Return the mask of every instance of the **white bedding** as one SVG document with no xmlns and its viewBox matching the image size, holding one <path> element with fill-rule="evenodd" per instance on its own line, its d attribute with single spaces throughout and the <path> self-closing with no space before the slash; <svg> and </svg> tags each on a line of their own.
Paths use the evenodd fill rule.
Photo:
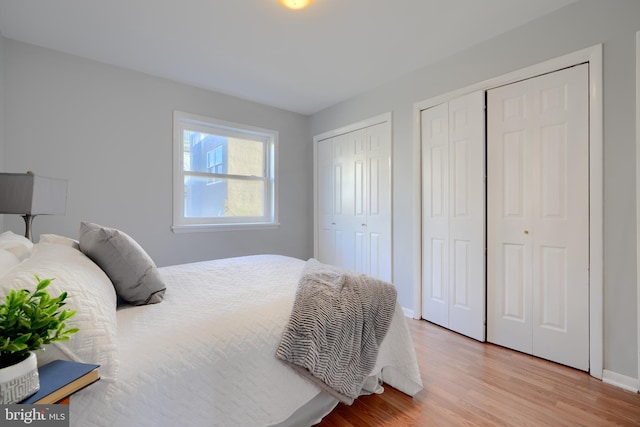
<svg viewBox="0 0 640 427">
<path fill-rule="evenodd" d="M 119 360 L 118 377 L 113 381 L 100 381 L 71 397 L 70 416 L 72 426 L 225 426 L 269 426 L 283 421 L 321 391 L 275 358 L 275 352 L 292 307 L 299 275 L 305 261 L 282 256 L 260 255 L 165 267 L 159 269 L 168 286 L 164 300 L 158 304 L 120 309 L 117 313 Z M 422 386 L 413 348 L 402 312 L 398 306 L 387 337 L 382 345 L 374 374 L 381 371 L 384 381 L 411 395 L 420 390 Z"/>
</svg>

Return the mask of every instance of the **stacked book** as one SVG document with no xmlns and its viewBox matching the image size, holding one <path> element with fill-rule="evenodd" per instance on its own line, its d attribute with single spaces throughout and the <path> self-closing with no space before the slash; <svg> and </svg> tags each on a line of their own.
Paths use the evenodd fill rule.
<svg viewBox="0 0 640 427">
<path fill-rule="evenodd" d="M 99 365 L 90 364 L 60 360 L 56 360 L 38 368 L 39 374 L 40 390 L 20 403 L 25 404 L 54 404 L 68 397 L 72 394 L 93 383 L 100 379 L 98 369 Z"/>
</svg>

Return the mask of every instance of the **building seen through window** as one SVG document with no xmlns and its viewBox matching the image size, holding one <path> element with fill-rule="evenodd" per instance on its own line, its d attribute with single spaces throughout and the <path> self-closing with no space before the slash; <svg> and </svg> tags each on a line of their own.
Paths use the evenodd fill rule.
<svg viewBox="0 0 640 427">
<path fill-rule="evenodd" d="M 209 177 L 185 175 L 185 194 L 184 213 L 185 217 L 263 216 L 264 193 L 262 181 L 239 179 L 233 176 L 264 177 L 264 144 L 259 141 L 246 140 L 188 131 L 184 131 L 186 141 L 188 141 L 189 156 L 184 157 L 189 159 L 188 171 L 211 173 Z"/>
</svg>

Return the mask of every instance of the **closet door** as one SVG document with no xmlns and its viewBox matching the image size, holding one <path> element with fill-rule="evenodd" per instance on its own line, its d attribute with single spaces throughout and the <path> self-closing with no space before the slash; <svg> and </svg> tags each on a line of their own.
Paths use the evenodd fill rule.
<svg viewBox="0 0 640 427">
<path fill-rule="evenodd" d="M 334 212 L 335 208 L 334 201 L 335 187 L 333 153 L 334 155 L 334 142 L 335 138 L 330 138 L 319 142 L 317 146 L 317 158 L 318 182 L 317 187 L 318 207 L 318 258 L 324 262 L 331 264 L 336 264 L 336 254 Z"/>
<path fill-rule="evenodd" d="M 422 116 L 423 220 L 423 318 L 481 341 L 485 340 L 485 240 L 484 229 L 485 207 L 485 187 L 484 92 L 480 91 L 423 111 Z"/>
<path fill-rule="evenodd" d="M 390 125 L 388 121 L 366 128 L 367 165 L 366 174 L 366 208 L 367 214 L 366 219 L 367 249 L 367 274 L 387 281 L 392 281 L 391 255 L 392 251 L 391 178 L 391 158 Z"/>
<path fill-rule="evenodd" d="M 356 210 L 355 189 L 356 182 L 355 177 L 355 140 L 348 133 L 335 137 L 333 142 L 334 152 L 334 191 L 333 195 L 334 203 L 333 223 L 336 247 L 334 257 L 334 264 L 349 270 L 356 270 L 356 246 L 358 242 L 358 235 L 361 231 L 357 219 L 354 214 Z"/>
<path fill-rule="evenodd" d="M 367 274 L 369 270 L 368 255 L 367 216 L 367 203 L 368 199 L 367 189 L 368 185 L 367 178 L 367 141 L 365 128 L 344 135 L 348 148 L 348 172 L 351 176 L 348 179 L 343 191 L 345 206 L 348 206 L 348 225 L 351 235 L 349 242 L 350 247 L 345 249 L 344 256 L 349 258 L 344 266 L 351 270 Z"/>
<path fill-rule="evenodd" d="M 392 281 L 392 270 L 391 255 L 392 251 L 391 180 L 391 144 L 390 123 L 385 121 L 330 138 L 318 142 L 316 154 L 318 228 L 317 232 L 318 250 L 317 256 L 320 261 L 363 273 L 388 281 Z"/>
<path fill-rule="evenodd" d="M 485 92 L 479 91 L 449 102 L 449 216 L 450 266 L 449 281 L 450 285 L 449 298 L 449 328 L 480 341 L 485 341 L 485 165 Z"/>
<path fill-rule="evenodd" d="M 588 70 L 586 65 L 581 65 L 488 91 L 488 177 L 489 181 L 488 222 L 488 338 L 491 342 L 584 370 L 588 370 L 589 344 L 589 235 Z"/>
<path fill-rule="evenodd" d="M 423 259 L 422 310 L 424 319 L 444 327 L 449 327 L 449 123 L 448 102 L 422 111 L 421 116 L 422 171 L 423 205 L 422 209 L 423 215 L 422 221 L 423 227 L 422 247 Z"/>
</svg>

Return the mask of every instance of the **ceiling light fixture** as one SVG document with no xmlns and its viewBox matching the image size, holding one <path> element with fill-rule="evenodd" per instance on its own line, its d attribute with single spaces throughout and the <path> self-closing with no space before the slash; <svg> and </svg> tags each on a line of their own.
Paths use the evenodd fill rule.
<svg viewBox="0 0 640 427">
<path fill-rule="evenodd" d="M 309 5 L 312 1 L 313 0 L 279 0 L 281 4 L 291 9 L 297 10 L 302 9 Z"/>
</svg>

